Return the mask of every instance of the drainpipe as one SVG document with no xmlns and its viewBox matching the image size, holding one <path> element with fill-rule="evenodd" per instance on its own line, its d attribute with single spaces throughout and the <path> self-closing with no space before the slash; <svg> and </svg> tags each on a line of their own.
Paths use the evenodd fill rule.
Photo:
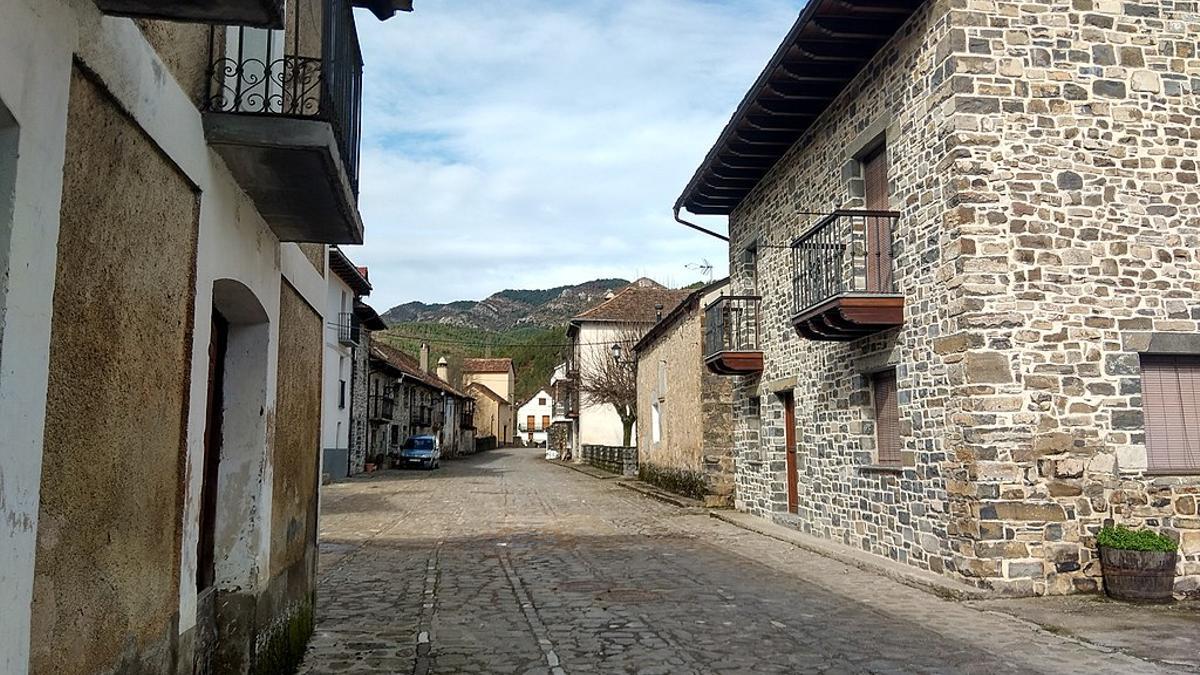
<svg viewBox="0 0 1200 675">
<path fill-rule="evenodd" d="M 676 205 L 673 211 L 675 221 L 685 226 L 726 242 L 730 241 L 729 237 L 716 232 L 701 226 L 682 219 L 679 214 L 681 209 L 681 205 Z"/>
</svg>

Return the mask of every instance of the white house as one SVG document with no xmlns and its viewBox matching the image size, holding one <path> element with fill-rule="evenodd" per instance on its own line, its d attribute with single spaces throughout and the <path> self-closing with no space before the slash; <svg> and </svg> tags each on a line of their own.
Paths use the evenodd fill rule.
<svg viewBox="0 0 1200 675">
<path fill-rule="evenodd" d="M 536 445 L 543 445 L 547 442 L 548 432 L 554 412 L 552 396 L 544 389 L 537 392 L 518 408 L 517 417 L 518 431 L 527 444 Z"/>
<path fill-rule="evenodd" d="M 337 477 L 344 477 L 353 473 L 350 464 L 352 385 L 355 375 L 355 350 L 364 348 L 364 331 L 355 312 L 355 301 L 371 292 L 365 269 L 356 267 L 338 247 L 331 247 L 328 256 L 327 290 L 324 332 L 322 428 L 322 472 Z"/>
<path fill-rule="evenodd" d="M 603 302 L 573 318 L 568 328 L 568 337 L 571 341 L 568 366 L 568 376 L 581 393 L 571 434 L 574 457 L 582 457 L 578 451 L 582 445 L 620 446 L 626 443 L 624 424 L 615 407 L 589 400 L 587 384 L 605 367 L 606 362 L 613 359 L 615 346 L 618 359 L 623 358 L 633 368 L 633 345 L 663 316 L 671 311 L 688 295 L 689 291 L 668 289 L 650 279 L 641 278 L 615 293 L 610 293 Z M 635 436 L 636 428 L 630 430 L 630 444 Z"/>
</svg>

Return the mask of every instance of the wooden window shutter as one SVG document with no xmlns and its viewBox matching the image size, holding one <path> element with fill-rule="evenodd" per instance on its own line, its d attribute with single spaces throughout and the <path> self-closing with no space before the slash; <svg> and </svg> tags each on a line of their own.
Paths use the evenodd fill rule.
<svg viewBox="0 0 1200 675">
<path fill-rule="evenodd" d="M 872 378 L 874 393 L 874 413 L 876 428 L 877 458 L 878 464 L 899 466 L 902 460 L 896 376 L 895 371 L 886 371 L 877 374 Z"/>
<path fill-rule="evenodd" d="M 1141 359 L 1142 373 L 1142 395 L 1149 470 L 1159 472 L 1195 472 L 1200 470 L 1200 356 L 1184 355 L 1143 355 Z"/>
<path fill-rule="evenodd" d="M 892 219 L 878 216 L 866 216 L 863 225 L 866 230 L 867 252 L 867 268 L 866 291 L 871 292 L 891 292 L 892 270 L 891 234 L 890 229 Z M 888 156 L 887 149 L 884 145 L 862 160 L 865 208 L 869 211 L 888 211 L 890 207 Z"/>
</svg>

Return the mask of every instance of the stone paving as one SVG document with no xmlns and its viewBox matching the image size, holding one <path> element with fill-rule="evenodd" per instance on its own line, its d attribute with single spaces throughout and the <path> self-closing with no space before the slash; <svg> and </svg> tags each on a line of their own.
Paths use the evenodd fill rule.
<svg viewBox="0 0 1200 675">
<path fill-rule="evenodd" d="M 544 461 L 536 450 L 503 449 L 452 462 L 433 472 L 387 472 L 324 487 L 317 627 L 301 673 L 859 673 L 1029 673 L 1042 672 L 1137 673 L 1176 672 L 1169 667 L 1048 633 L 1012 617 L 944 600 L 708 517 L 705 511 L 666 505 L 620 487 Z"/>
</svg>

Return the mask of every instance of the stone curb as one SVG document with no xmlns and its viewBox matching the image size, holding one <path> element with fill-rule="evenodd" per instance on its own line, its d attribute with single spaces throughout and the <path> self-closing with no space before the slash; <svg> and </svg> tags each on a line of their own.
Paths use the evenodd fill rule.
<svg viewBox="0 0 1200 675">
<path fill-rule="evenodd" d="M 784 542 L 805 550 L 879 576 L 883 576 L 908 586 L 946 599 L 955 601 L 993 599 L 1001 596 L 990 591 L 969 586 L 938 575 L 884 559 L 869 553 L 861 552 L 844 545 L 805 534 L 752 515 L 736 512 L 709 510 L 709 516 L 740 528 Z"/>
<path fill-rule="evenodd" d="M 575 464 L 572 462 L 565 462 L 554 460 L 545 460 L 550 464 L 582 473 L 596 479 L 603 480 L 610 480 L 622 478 L 621 476 L 600 470 L 590 466 L 581 464 Z"/>
</svg>

